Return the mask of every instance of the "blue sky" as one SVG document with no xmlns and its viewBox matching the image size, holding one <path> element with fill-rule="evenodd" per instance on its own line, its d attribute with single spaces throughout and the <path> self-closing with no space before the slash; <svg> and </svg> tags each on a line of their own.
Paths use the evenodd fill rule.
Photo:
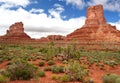
<svg viewBox="0 0 120 83">
<path fill-rule="evenodd" d="M 104 9 L 105 19 L 106 17 L 107 22 L 113 25 L 116 25 L 118 30 L 120 30 L 120 0 L 0 0 L 0 20 L 1 18 L 0 25 L 0 35 L 4 35 L 11 24 L 22 21 L 24 24 L 25 32 L 33 38 L 38 38 L 52 34 L 59 34 L 64 35 L 68 34 L 78 28 L 79 28 L 84 25 L 84 22 L 86 18 L 86 11 L 88 6 L 91 6 L 101 4 L 103 5 Z"/>
</svg>

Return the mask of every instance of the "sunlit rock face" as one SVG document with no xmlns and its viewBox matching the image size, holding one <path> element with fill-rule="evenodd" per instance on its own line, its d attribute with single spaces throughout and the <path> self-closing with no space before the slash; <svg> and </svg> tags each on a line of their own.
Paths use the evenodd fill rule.
<svg viewBox="0 0 120 83">
<path fill-rule="evenodd" d="M 86 16 L 87 18 L 85 22 L 85 25 L 93 25 L 106 24 L 106 18 L 105 20 L 104 15 L 103 6 L 102 5 L 98 5 L 96 6 L 92 6 L 88 7 Z"/>
<path fill-rule="evenodd" d="M 9 28 L 9 30 L 7 30 L 5 35 L 1 37 L 1 41 L 6 42 L 13 42 L 11 41 L 15 42 L 13 41 L 18 41 L 22 40 L 21 41 L 28 40 L 32 39 L 24 32 L 23 23 L 22 22 L 18 22 L 14 24 L 12 24 Z"/>
<path fill-rule="evenodd" d="M 74 40 L 84 42 L 99 41 L 107 41 L 111 42 L 115 41 L 120 42 L 120 31 L 116 29 L 116 26 L 113 26 L 107 23 L 105 17 L 104 19 L 104 15 L 103 6 L 101 5 L 95 5 L 97 6 L 92 6 L 88 7 L 87 11 L 86 16 L 85 24 L 80 28 L 79 28 L 73 32 L 67 35 L 66 39 L 68 40 L 66 41 Z"/>
</svg>

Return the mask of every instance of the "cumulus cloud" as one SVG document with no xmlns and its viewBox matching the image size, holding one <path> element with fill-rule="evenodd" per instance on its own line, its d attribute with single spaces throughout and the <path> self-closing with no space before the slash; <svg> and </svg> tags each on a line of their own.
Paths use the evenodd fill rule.
<svg viewBox="0 0 120 83">
<path fill-rule="evenodd" d="M 1 35 L 5 34 L 7 29 L 8 29 L 10 25 L 16 22 L 18 22 L 22 21 L 24 24 L 25 32 L 33 38 L 38 38 L 52 34 L 59 34 L 64 35 L 68 34 L 72 32 L 76 29 L 81 27 L 82 26 L 83 26 L 85 19 L 85 17 L 81 17 L 73 18 L 66 20 L 62 20 L 67 16 L 63 16 L 61 15 L 65 10 L 63 6 L 59 4 L 54 4 L 52 9 L 49 9 L 48 11 L 49 15 L 44 12 L 46 10 L 42 9 L 36 9 L 34 8 L 28 11 L 23 8 L 25 7 L 31 3 L 30 0 L 0 0 L 0 3 L 3 5 L 0 5 L 0 20 L 1 18 L 0 25 L 0 35 Z M 68 4 L 73 4 L 71 5 L 78 7 L 76 8 L 82 9 L 85 5 L 83 1 L 84 0 L 66 0 L 67 5 Z M 108 0 L 92 0 L 86 4 L 92 5 L 94 3 L 96 4 L 100 2 L 102 4 L 107 8 L 105 5 L 106 5 Z M 110 24 L 116 25 L 119 30 L 120 30 L 120 20 L 119 22 L 113 23 Z M 10 10 L 11 7 L 17 7 L 17 9 L 15 10 Z M 120 7 L 116 5 L 115 7 Z M 63 1 L 65 0 L 61 0 L 59 1 Z M 116 4 L 118 3 L 114 3 L 112 4 Z M 115 12 L 115 9 L 114 10 Z"/>
<path fill-rule="evenodd" d="M 117 22 L 113 23 L 109 22 L 111 25 L 116 26 L 117 29 L 120 30 L 120 20 Z"/>
<path fill-rule="evenodd" d="M 58 17 L 54 15 L 54 18 L 50 16 L 43 12 L 41 12 L 38 14 L 32 12 L 38 12 L 38 10 L 39 10 L 45 11 L 41 9 L 35 10 L 37 9 L 32 9 L 29 11 L 27 11 L 21 7 L 20 6 L 17 10 L 13 10 L 0 8 L 0 16 L 2 21 L 0 21 L 0 25 L 3 25 L 1 26 L 0 26 L 1 30 L 0 28 L 0 35 L 6 34 L 5 33 L 7 29 L 8 29 L 10 25 L 16 22 L 18 22 L 22 21 L 24 24 L 25 32 L 33 38 L 39 38 L 43 36 L 46 36 L 52 34 L 58 34 L 65 35 L 71 32 L 77 28 L 81 27 L 84 23 L 85 17 L 72 18 L 68 20 L 63 20 L 61 16 L 60 15 L 64 10 L 60 5 L 56 4 L 55 6 L 54 4 L 55 9 L 52 9 L 60 16 Z"/>
<path fill-rule="evenodd" d="M 89 5 L 93 5 L 102 4 L 103 5 L 105 10 L 114 11 L 120 12 L 119 8 L 120 10 L 120 0 L 90 0 L 90 2 L 89 0 L 87 4 Z"/>
<path fill-rule="evenodd" d="M 49 14 L 50 12 L 50 17 L 57 18 L 61 18 L 61 14 L 64 10 L 64 7 L 62 5 L 58 4 L 54 4 L 54 8 L 48 10 Z"/>
<path fill-rule="evenodd" d="M 43 13 L 45 11 L 42 9 L 37 9 L 33 8 L 28 12 L 33 13 Z"/>
<path fill-rule="evenodd" d="M 1 7 L 5 8 L 9 8 L 18 6 L 25 7 L 31 3 L 30 0 L 0 0 L 0 3 L 3 5 Z"/>
<path fill-rule="evenodd" d="M 61 1 L 65 1 L 67 5 L 68 4 L 72 4 L 73 6 L 78 8 L 79 9 L 83 9 L 84 7 L 93 5 L 102 4 L 103 5 L 105 10 L 114 11 L 120 12 L 119 8 L 120 10 L 120 0 L 89 0 L 85 2 L 85 0 L 58 0 Z"/>
<path fill-rule="evenodd" d="M 79 9 L 83 9 L 85 7 L 85 3 L 84 0 L 64 0 L 64 1 L 66 1 L 66 4 L 71 4 Z M 63 1 L 63 0 L 62 0 Z"/>
</svg>

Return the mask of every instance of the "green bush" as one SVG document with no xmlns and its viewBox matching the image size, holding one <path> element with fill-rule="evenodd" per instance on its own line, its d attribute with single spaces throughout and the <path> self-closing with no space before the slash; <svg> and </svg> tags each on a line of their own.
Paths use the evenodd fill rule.
<svg viewBox="0 0 120 83">
<path fill-rule="evenodd" d="M 113 60 L 109 61 L 105 61 L 105 65 L 106 64 L 110 66 L 113 67 L 118 64 L 117 63 L 117 62 Z"/>
<path fill-rule="evenodd" d="M 81 67 L 78 61 L 76 61 L 70 60 L 66 66 L 65 69 L 65 73 L 70 76 L 71 81 L 82 81 L 83 83 L 85 76 L 89 75 L 88 74 L 88 71 L 86 70 L 84 65 L 81 65 Z"/>
<path fill-rule="evenodd" d="M 8 77 L 5 76 L 0 74 L 0 83 L 4 83 L 9 81 Z"/>
<path fill-rule="evenodd" d="M 120 83 L 120 77 L 116 79 L 115 83 Z"/>
<path fill-rule="evenodd" d="M 66 82 L 70 81 L 70 76 L 65 74 L 65 76 L 64 74 L 61 78 L 60 76 L 60 81 L 62 82 Z"/>
<path fill-rule="evenodd" d="M 47 67 L 46 68 L 45 66 L 44 71 L 51 71 L 52 68 L 49 66 Z"/>
<path fill-rule="evenodd" d="M 87 83 L 94 83 L 94 80 L 92 78 L 88 78 L 86 82 Z"/>
<path fill-rule="evenodd" d="M 13 61 L 11 65 L 8 65 L 7 69 L 5 70 L 8 72 L 8 76 L 9 76 L 11 80 L 19 80 L 20 79 L 25 80 L 29 80 L 29 79 L 34 77 L 36 73 L 37 69 L 37 67 L 33 66 L 35 65 L 30 64 L 26 61 L 21 59 L 17 59 Z"/>
<path fill-rule="evenodd" d="M 56 75 L 52 75 L 52 80 L 57 80 L 57 76 Z"/>
<path fill-rule="evenodd" d="M 39 62 L 39 66 L 44 66 L 44 62 Z"/>
<path fill-rule="evenodd" d="M 52 67 L 52 72 L 55 73 L 59 73 L 60 71 L 59 67 L 55 66 Z"/>
<path fill-rule="evenodd" d="M 56 64 L 54 62 L 50 60 L 51 61 L 49 61 L 46 63 L 50 66 Z"/>
<path fill-rule="evenodd" d="M 102 77 L 103 81 L 103 83 L 115 83 L 116 80 L 119 76 L 115 74 L 108 74 Z"/>
<path fill-rule="evenodd" d="M 53 66 L 51 70 L 52 70 L 53 73 L 63 73 L 64 71 L 63 72 L 64 68 L 63 66 Z"/>
<path fill-rule="evenodd" d="M 38 71 L 37 75 L 40 77 L 44 77 L 45 76 L 45 72 L 43 71 Z"/>
<path fill-rule="evenodd" d="M 34 61 L 38 60 L 37 59 L 37 57 L 33 56 L 32 59 Z"/>
<path fill-rule="evenodd" d="M 64 73 L 64 66 L 59 66 L 59 71 L 60 73 Z"/>
</svg>

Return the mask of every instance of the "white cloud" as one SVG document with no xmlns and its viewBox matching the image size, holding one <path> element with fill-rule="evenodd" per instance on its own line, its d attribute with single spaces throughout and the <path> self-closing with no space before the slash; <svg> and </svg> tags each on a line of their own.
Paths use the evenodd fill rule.
<svg viewBox="0 0 120 83">
<path fill-rule="evenodd" d="M 114 11 L 120 12 L 119 8 L 120 10 L 120 0 L 88 0 L 86 3 L 85 0 L 58 0 L 61 1 L 65 1 L 67 5 L 68 4 L 72 4 L 74 6 L 72 7 L 77 7 L 78 9 L 82 9 L 86 6 L 97 5 L 98 4 L 102 4 L 103 5 L 105 10 Z"/>
<path fill-rule="evenodd" d="M 86 4 L 90 5 L 94 5 L 101 4 L 103 5 L 105 10 L 114 11 L 120 12 L 119 8 L 120 10 L 120 0 L 91 0 Z"/>
<path fill-rule="evenodd" d="M 33 8 L 28 12 L 33 13 L 43 13 L 45 11 L 42 9 L 37 9 Z"/>
<path fill-rule="evenodd" d="M 84 24 L 85 17 L 71 18 L 73 19 L 65 20 L 67 21 L 62 20 L 62 18 L 55 16 L 56 17 L 52 18 L 46 14 L 47 13 L 42 12 L 38 14 L 32 13 L 29 11 L 29 12 L 22 8 L 18 8 L 16 11 L 14 10 L 0 8 L 0 16 L 2 21 L 0 21 L 0 35 L 1 35 L 5 34 L 7 29 L 8 29 L 10 25 L 16 22 L 18 22 L 22 21 L 24 24 L 25 32 L 33 38 L 39 38 L 43 36 L 46 36 L 50 34 L 60 34 L 65 35 L 71 32 L 80 27 Z M 57 12 L 61 13 L 63 10 L 62 11 L 58 9 L 56 10 L 59 10 L 55 12 L 59 13 Z M 33 11 L 32 9 L 31 11 Z M 36 9 L 35 11 L 37 11 Z"/>
<path fill-rule="evenodd" d="M 84 0 L 63 0 L 66 1 L 67 4 L 73 4 L 71 5 L 75 6 L 79 9 L 83 9 L 85 6 L 85 4 Z"/>
<path fill-rule="evenodd" d="M 7 8 L 15 7 L 18 6 L 25 7 L 31 3 L 30 0 L 0 0 L 0 2 L 2 5 L 2 7 Z"/>
<path fill-rule="evenodd" d="M 111 25 L 116 26 L 117 29 L 120 30 L 120 19 L 118 22 L 112 23 L 110 22 Z"/>
<path fill-rule="evenodd" d="M 57 18 L 61 18 L 61 14 L 64 10 L 64 7 L 62 5 L 58 4 L 54 4 L 54 8 L 48 10 L 49 14 L 50 12 L 50 17 Z"/>
<path fill-rule="evenodd" d="M 33 38 L 38 38 L 52 34 L 60 34 L 64 35 L 68 34 L 72 32 L 76 29 L 81 27 L 84 23 L 85 19 L 85 17 L 72 18 L 68 20 L 65 20 L 61 19 L 67 17 L 61 15 L 65 10 L 63 6 L 59 4 L 55 4 L 53 8 L 49 10 L 50 16 L 43 12 L 45 11 L 42 9 L 34 9 L 34 8 L 29 11 L 27 11 L 24 9 L 23 8 L 31 3 L 30 0 L 0 0 L 0 3 L 8 3 L 6 4 L 2 4 L 0 7 L 0 17 L 1 21 L 0 22 L 0 35 L 1 35 L 5 34 L 7 29 L 8 29 L 10 25 L 16 22 L 18 22 L 22 21 L 24 24 L 25 32 Z M 67 4 L 71 4 L 81 9 L 81 8 L 85 6 L 85 4 L 81 4 L 84 2 L 81 0 L 66 0 Z M 117 30 L 118 28 L 120 31 L 120 21 L 115 23 L 110 23 L 117 26 Z M 94 2 L 90 2 L 87 4 L 92 5 L 94 3 L 98 4 L 100 0 L 93 0 L 92 1 Z M 19 6 L 17 10 L 10 10 L 9 8 L 13 7 L 13 5 Z M 100 4 L 101 2 L 105 6 L 107 10 L 107 8 L 106 4 L 108 0 L 103 1 L 104 0 L 101 0 Z M 19 3 L 17 2 L 22 1 Z M 36 14 L 37 13 L 39 14 Z"/>
</svg>

